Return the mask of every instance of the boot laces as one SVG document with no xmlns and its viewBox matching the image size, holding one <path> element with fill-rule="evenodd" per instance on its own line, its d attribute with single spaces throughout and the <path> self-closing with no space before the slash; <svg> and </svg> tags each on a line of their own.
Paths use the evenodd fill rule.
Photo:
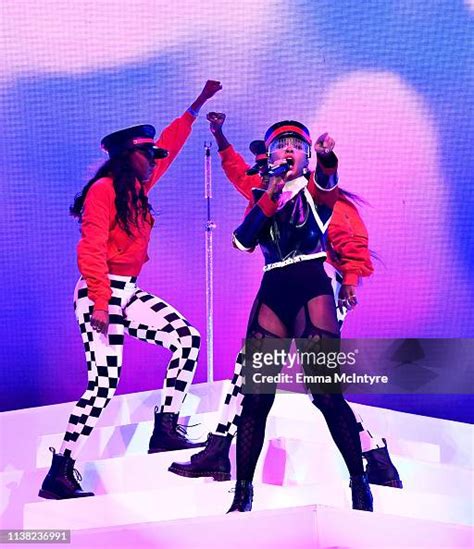
<svg viewBox="0 0 474 549">
<path fill-rule="evenodd" d="M 240 487 L 239 486 L 239 491 L 237 494 L 237 489 L 235 486 L 227 491 L 230 493 L 234 494 L 234 499 L 240 496 L 241 498 L 244 497 L 245 491 Z M 252 493 L 251 490 L 250 493 Z"/>
<path fill-rule="evenodd" d="M 201 450 L 200 454 L 202 455 L 206 455 L 210 452 L 210 448 L 208 444 L 209 440 L 209 436 L 206 442 L 206 446 Z"/>
<path fill-rule="evenodd" d="M 66 466 L 65 475 L 68 480 L 70 485 L 75 489 L 79 489 L 80 490 L 82 489 L 80 483 L 83 479 L 81 474 L 80 473 L 76 468 L 72 468 L 68 469 L 67 464 Z"/>
<path fill-rule="evenodd" d="M 77 482 L 81 482 L 83 480 L 82 476 L 78 470 L 74 468 L 73 470 L 73 474 L 75 479 Z"/>
<path fill-rule="evenodd" d="M 183 435 L 187 435 L 187 427 L 181 424 L 177 424 L 176 427 L 176 431 L 182 434 Z"/>
<path fill-rule="evenodd" d="M 195 427 L 200 425 L 200 423 L 185 426 L 181 424 L 177 423 L 175 429 L 178 434 L 182 437 L 186 438 L 188 431 L 189 428 Z M 199 439 L 193 439 L 188 437 L 190 441 L 197 440 Z"/>
<path fill-rule="evenodd" d="M 211 450 L 211 445 L 209 444 L 212 439 L 213 434 L 211 433 L 209 433 L 206 442 L 206 444 L 203 449 L 200 453 L 202 455 L 207 455 Z"/>
<path fill-rule="evenodd" d="M 237 486 L 233 485 L 235 486 L 228 490 L 228 493 L 233 493 L 235 494 L 237 490 L 237 489 L 241 492 L 243 491 L 241 486 Z"/>
<path fill-rule="evenodd" d="M 72 469 L 72 474 L 68 479 L 71 486 L 76 490 L 82 490 L 82 488 L 80 484 L 80 481 L 82 481 L 82 477 L 80 473 L 76 468 Z"/>
</svg>

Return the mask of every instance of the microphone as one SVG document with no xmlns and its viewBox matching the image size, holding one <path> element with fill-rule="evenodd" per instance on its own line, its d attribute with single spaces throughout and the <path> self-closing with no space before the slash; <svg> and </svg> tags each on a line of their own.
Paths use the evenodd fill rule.
<svg viewBox="0 0 474 549">
<path fill-rule="evenodd" d="M 255 140 L 250 143 L 249 148 L 250 150 L 255 156 L 256 163 L 250 168 L 246 172 L 247 175 L 254 175 L 258 174 L 267 167 L 268 162 L 267 151 L 264 141 L 260 140 Z"/>
<path fill-rule="evenodd" d="M 265 175 L 267 175 L 271 177 L 278 176 L 282 175 L 289 171 L 294 164 L 294 160 L 290 158 L 288 158 L 284 164 L 279 165 L 275 167 L 273 167 L 269 165 Z"/>
</svg>

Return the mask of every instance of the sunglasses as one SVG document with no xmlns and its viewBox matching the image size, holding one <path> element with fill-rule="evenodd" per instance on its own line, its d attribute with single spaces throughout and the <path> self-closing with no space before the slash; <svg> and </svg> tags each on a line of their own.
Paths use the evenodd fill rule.
<svg viewBox="0 0 474 549">
<path fill-rule="evenodd" d="M 153 147 L 149 146 L 138 146 L 140 147 L 135 147 L 134 150 L 136 150 L 143 154 L 150 161 L 155 159 L 155 151 Z"/>
<path fill-rule="evenodd" d="M 302 140 L 296 137 L 282 137 L 277 139 L 276 139 L 270 144 L 269 149 L 270 154 L 275 151 L 290 148 L 296 150 L 303 151 L 308 157 L 310 152 L 310 148 L 309 144 Z"/>
</svg>

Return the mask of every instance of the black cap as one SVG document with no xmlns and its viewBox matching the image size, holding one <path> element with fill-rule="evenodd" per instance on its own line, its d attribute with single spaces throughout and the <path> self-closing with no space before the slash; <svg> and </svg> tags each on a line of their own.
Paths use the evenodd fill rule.
<svg viewBox="0 0 474 549">
<path fill-rule="evenodd" d="M 262 155 L 266 156 L 267 152 L 267 149 L 264 141 L 262 140 L 255 140 L 250 143 L 249 148 L 252 153 L 257 157 L 261 157 Z"/>
<path fill-rule="evenodd" d="M 265 132 L 265 143 L 268 148 L 274 139 L 286 136 L 294 136 L 304 141 L 311 146 L 311 139 L 309 130 L 305 125 L 297 121 L 291 120 L 284 120 L 274 124 Z"/>
<path fill-rule="evenodd" d="M 107 135 L 101 141 L 101 147 L 112 157 L 126 150 L 130 150 L 136 148 L 149 148 L 153 151 L 155 159 L 167 157 L 169 152 L 164 149 L 160 148 L 155 145 L 154 138 L 157 130 L 151 125 L 145 124 L 143 125 L 138 125 L 122 129 Z"/>
</svg>

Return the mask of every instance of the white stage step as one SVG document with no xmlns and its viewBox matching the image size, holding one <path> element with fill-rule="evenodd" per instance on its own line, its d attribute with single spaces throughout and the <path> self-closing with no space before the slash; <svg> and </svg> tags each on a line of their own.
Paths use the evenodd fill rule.
<svg viewBox="0 0 474 549">
<path fill-rule="evenodd" d="M 148 448 L 148 444 L 153 428 L 153 421 L 149 420 L 138 424 L 111 426 L 102 427 L 97 425 L 83 449 L 81 455 L 81 461 L 89 461 L 127 455 L 143 454 Z M 267 427 L 267 438 L 285 438 L 289 437 L 327 446 L 333 446 L 333 442 L 323 418 L 316 410 L 311 410 L 314 416 L 300 420 L 278 416 L 272 413 L 268 418 Z M 439 446 L 431 444 L 402 439 L 388 440 L 391 454 L 403 456 L 423 461 L 439 462 L 440 452 Z M 190 429 L 189 436 L 197 440 L 206 440 L 208 432 L 214 430 L 217 424 L 218 413 L 209 412 L 196 415 L 189 419 L 190 424 L 200 424 Z M 44 467 L 50 464 L 52 458 L 48 447 L 60 448 L 64 433 L 42 435 L 37 442 L 37 452 L 36 467 Z M 182 419 L 187 422 L 188 417 Z"/>
<path fill-rule="evenodd" d="M 173 490 L 180 487 L 189 488 L 201 483 L 215 482 L 211 479 L 188 479 L 172 474 L 167 470 L 172 461 L 187 461 L 196 450 L 188 450 L 151 455 L 146 454 L 99 460 L 81 463 L 80 468 L 84 478 L 82 486 L 98 495 L 156 489 Z M 266 441 L 255 475 L 256 482 L 289 486 L 300 486 L 338 482 L 347 483 L 347 473 L 344 463 L 335 448 L 315 445 L 292 439 L 271 439 Z M 448 496 L 457 502 L 455 508 L 472 509 L 472 498 L 473 474 L 471 470 L 439 464 L 424 463 L 411 459 L 396 456 L 395 460 L 404 483 L 404 497 L 409 498 L 419 493 Z M 18 528 L 22 526 L 23 504 L 40 501 L 37 494 L 48 467 L 25 472 L 17 471 L 0 473 L 0 491 L 3 501 L 0 515 L 4 524 Z M 235 478 L 235 444 L 231 450 L 232 473 Z M 399 491 L 391 487 L 389 491 Z"/>
<path fill-rule="evenodd" d="M 256 480 L 270 484 L 291 486 L 327 482 L 333 480 L 344 480 L 348 477 L 345 465 L 336 448 L 332 446 L 305 442 L 295 439 L 266 439 L 256 471 Z M 169 465 L 174 461 L 187 461 L 197 450 L 187 450 L 150 455 L 140 454 L 85 462 L 81 462 L 78 466 L 84 478 L 83 486 L 98 494 L 144 490 L 148 487 L 172 487 L 183 483 L 196 482 L 196 479 L 188 480 L 168 472 Z M 428 493 L 449 495 L 468 502 L 472 498 L 473 470 L 439 464 L 425 463 L 409 458 L 392 456 L 403 480 L 406 491 L 420 491 Z M 49 468 L 49 465 L 30 471 L 7 471 L 0 474 L 0 490 L 6 498 L 21 494 L 21 500 L 27 502 L 36 501 L 39 487 Z M 235 478 L 235 443 L 230 451 L 233 478 Z"/>
<path fill-rule="evenodd" d="M 460 527 L 472 523 L 472 451 L 473 429 L 470 425 L 354 404 L 354 411 L 361 414 L 371 431 L 388 439 L 390 452 L 405 485 L 403 490 L 373 486 L 376 512 L 372 514 L 350 511 L 350 492 L 345 466 L 330 436 L 323 418 L 306 395 L 278 395 L 268 421 L 266 442 L 256 472 L 255 513 L 227 517 L 223 515 L 231 503 L 233 482 L 217 483 L 208 479 L 184 479 L 166 471 L 172 461 L 186 461 L 196 450 L 147 455 L 148 442 L 152 429 L 153 407 L 160 402 L 160 391 L 115 396 L 81 453 L 78 467 L 84 477 L 83 487 L 97 492 L 98 496 L 81 500 L 49 501 L 38 499 L 37 492 L 51 462 L 48 446 L 59 448 L 72 403 L 10 412 L 0 414 L 0 435 L 3 440 L 18 440 L 18 433 L 29 434 L 18 444 L 5 445 L 0 456 L 0 519 L 2 528 L 70 528 L 83 531 L 77 539 L 93 541 L 91 528 L 99 537 L 122 532 L 125 539 L 147 539 L 159 540 L 157 547 L 166 547 L 160 540 L 175 540 L 177 544 L 197 538 L 187 526 L 181 536 L 182 520 L 202 531 L 205 523 L 224 530 L 225 524 L 242 524 L 251 531 L 258 515 L 268 520 L 269 529 L 281 519 L 282 532 L 279 537 L 277 526 L 254 540 L 264 539 L 267 533 L 272 547 L 285 538 L 283 517 L 293 512 L 305 531 L 301 547 L 389 547 L 380 544 L 382 532 L 374 521 L 366 541 L 362 525 L 377 518 L 386 529 L 393 528 L 397 534 L 406 526 L 404 546 L 397 541 L 395 547 L 423 547 L 427 545 L 409 545 L 410 540 L 431 539 L 430 548 L 437 539 L 440 547 L 463 547 L 467 529 Z M 203 424 L 189 432 L 191 436 L 205 435 L 216 426 L 218 407 L 227 385 L 223 382 L 194 385 L 181 414 L 181 420 Z M 345 545 L 345 529 L 340 527 L 346 518 L 358 535 Z M 318 516 L 339 524 L 340 534 L 328 528 L 328 538 Z M 298 535 L 293 531 L 290 546 L 297 547 Z M 235 444 L 231 454 L 235 474 Z M 244 538 L 237 536 L 231 540 L 244 543 Z M 385 531 L 385 539 L 394 537 Z M 183 547 L 200 547 L 194 543 Z"/>
<path fill-rule="evenodd" d="M 470 424 L 407 413 L 381 408 L 368 406 L 350 402 L 351 408 L 363 418 L 368 429 L 392 441 L 400 439 L 424 443 L 434 444 L 440 447 L 440 462 L 463 467 L 472 468 L 474 450 L 472 442 L 474 438 L 474 426 Z M 294 395 L 278 394 L 273 407 L 271 413 L 279 417 L 290 417 L 296 420 L 314 415 L 314 406 L 306 395 Z"/>
<path fill-rule="evenodd" d="M 388 439 L 392 452 L 413 457 L 414 447 L 418 457 L 425 461 L 436 461 L 468 468 L 472 467 L 472 442 L 474 431 L 471 425 L 356 404 L 352 404 L 353 409 L 362 415 L 368 428 L 373 432 Z M 28 437 L 23 437 L 21 453 L 14 445 L 5 445 L 0 455 L 0 471 L 16 469 L 21 470 L 33 469 L 45 464 L 35 456 L 39 437 L 44 437 L 41 450 L 46 456 L 48 445 L 58 446 L 58 437 L 62 437 L 73 403 L 67 403 L 50 406 L 0 413 L 0 433 L 3 440 L 15 440 L 18 432 L 29 433 Z M 104 452 L 103 457 L 114 457 L 124 451 L 130 451 L 126 443 L 134 438 L 138 423 L 150 421 L 153 417 L 153 408 L 160 399 L 160 390 L 116 396 L 104 412 L 97 427 L 88 441 L 81 459 L 97 459 L 98 455 L 93 453 L 94 443 Z M 270 416 L 281 418 L 278 427 L 284 432 L 269 432 L 274 436 L 285 436 L 291 428 L 297 438 L 311 436 L 311 428 L 326 431 L 322 418 L 305 395 L 292 395 L 278 394 Z M 191 422 L 195 421 L 195 414 L 216 414 L 225 386 L 225 381 L 212 384 L 196 384 L 186 399 L 181 416 L 193 416 Z M 215 426 L 215 415 L 210 415 L 206 425 L 211 431 Z M 110 451 L 106 447 L 114 437 L 119 444 Z M 135 449 L 131 447 L 131 453 L 143 452 L 143 446 Z M 51 433 L 56 433 L 57 437 L 50 438 Z M 97 433 L 102 431 L 100 438 Z"/>
<path fill-rule="evenodd" d="M 0 436 L 3 441 L 17 441 L 19 432 L 24 434 L 21 441 L 21 450 L 14 444 L 5 444 L 0 455 L 0 471 L 13 468 L 24 470 L 33 469 L 37 466 L 36 459 L 36 451 L 39 437 L 52 433 L 64 433 L 68 419 L 75 402 L 70 402 L 55 405 L 23 409 L 0 413 Z M 134 425 L 153 418 L 154 407 L 161 402 L 161 390 L 156 390 L 115 396 L 101 415 L 98 428 Z M 217 411 L 226 381 L 220 381 L 210 384 L 204 383 L 192 385 L 183 405 L 181 412 L 181 417 L 192 416 L 202 412 Z"/>
<path fill-rule="evenodd" d="M 352 403 L 351 407 L 363 417 L 367 427 L 378 435 L 387 438 L 390 442 L 390 448 L 400 440 L 412 443 L 426 445 L 423 451 L 423 459 L 472 468 L 473 456 L 472 442 L 474 430 L 472 425 Z M 3 440 L 16 440 L 18 432 L 30 434 L 22 439 L 22 452 L 13 445 L 5 445 L 0 455 L 0 471 L 11 468 L 25 470 L 37 467 L 35 451 L 38 437 L 55 433 L 63 433 L 74 402 L 0 413 L 0 433 Z M 153 408 L 161 400 L 161 390 L 115 396 L 100 418 L 98 428 L 121 426 L 125 429 L 133 430 L 133 425 L 151 420 L 153 416 Z M 316 412 L 308 397 L 304 395 L 288 395 L 279 393 L 271 412 L 272 416 L 294 420 L 293 426 L 298 430 L 298 423 L 303 420 L 304 424 L 297 436 L 306 431 L 306 422 L 321 423 L 321 415 Z M 227 386 L 227 381 L 219 381 L 212 384 L 203 383 L 193 385 L 182 410 L 181 417 L 217 411 L 223 393 Z M 439 450 L 439 460 L 435 454 Z M 215 427 L 213 421 L 209 428 Z"/>
<path fill-rule="evenodd" d="M 73 531 L 71 547 L 75 549 L 86 549 L 110 547 L 129 547 L 172 549 L 211 549 L 217 547 L 232 549 L 250 548 L 255 549 L 400 549 L 431 549 L 442 548 L 457 549 L 473 547 L 472 530 L 467 527 L 417 519 L 342 509 L 336 509 L 321 505 L 311 505 L 288 509 L 269 510 L 165 522 L 148 523 L 105 529 Z"/>
<path fill-rule="evenodd" d="M 115 493 L 88 498 L 60 501 L 45 500 L 34 503 L 27 503 L 24 508 L 24 528 L 77 529 L 107 527 L 145 522 L 218 515 L 226 511 L 233 497 L 228 491 L 235 485 L 232 481 L 216 483 L 193 482 L 190 478 L 187 483 L 173 486 L 173 489 L 157 488 L 125 493 Z M 429 494 L 413 491 L 408 492 L 386 487 L 372 486 L 377 515 L 390 514 L 456 524 L 469 525 L 472 519 L 472 507 L 460 499 L 442 494 Z M 350 509 L 350 491 L 347 481 L 340 480 L 322 484 L 284 487 L 256 483 L 254 504 L 256 510 L 317 504 Z"/>
<path fill-rule="evenodd" d="M 313 442 L 322 441 L 320 442 L 332 441 L 323 416 L 312 406 L 305 415 L 299 419 L 280 415 L 281 410 L 278 407 L 272 410 L 267 422 L 267 436 L 273 438 L 280 438 L 289 437 Z M 439 463 L 441 458 L 441 451 L 439 445 L 432 443 L 413 440 L 404 437 L 402 433 L 395 438 L 388 438 L 388 444 L 390 453 L 394 455 L 409 457 L 424 461 Z M 377 433 L 379 439 L 382 437 L 387 438 L 387 434 L 382 431 Z"/>
</svg>

